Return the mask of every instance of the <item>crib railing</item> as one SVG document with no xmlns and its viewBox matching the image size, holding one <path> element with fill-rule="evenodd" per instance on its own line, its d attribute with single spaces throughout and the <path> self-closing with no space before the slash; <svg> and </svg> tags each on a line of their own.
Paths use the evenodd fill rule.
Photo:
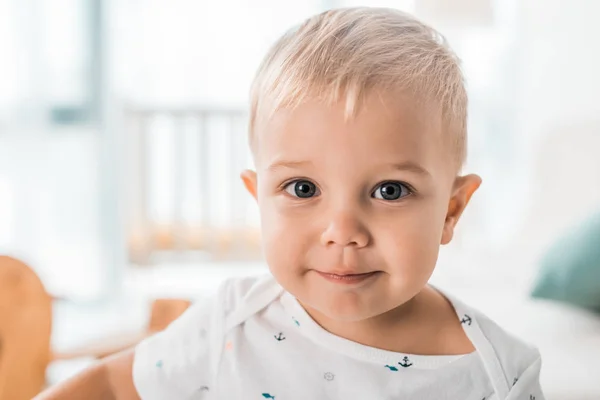
<svg viewBox="0 0 600 400">
<path fill-rule="evenodd" d="M 241 109 L 167 109 L 131 108 L 125 110 L 123 121 L 124 125 L 125 166 L 124 189 L 128 253 L 130 262 L 142 265 L 158 262 L 188 259 L 218 259 L 223 260 L 260 258 L 260 252 L 257 209 L 252 199 L 245 191 L 239 177 L 240 171 L 252 165 L 246 139 L 247 113 Z"/>
</svg>

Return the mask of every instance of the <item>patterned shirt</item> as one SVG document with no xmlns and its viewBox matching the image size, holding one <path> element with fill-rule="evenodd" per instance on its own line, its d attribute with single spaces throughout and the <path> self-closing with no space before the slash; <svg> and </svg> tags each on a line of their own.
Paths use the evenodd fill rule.
<svg viewBox="0 0 600 400">
<path fill-rule="evenodd" d="M 537 350 L 513 337 L 483 315 L 444 293 L 453 305 L 465 331 L 475 348 L 473 353 L 455 356 L 428 356 L 397 353 L 363 345 L 332 334 L 320 327 L 306 312 L 294 297 L 279 286 L 272 276 L 227 280 L 212 298 L 195 304 L 165 330 L 143 341 L 136 347 L 133 371 L 134 383 L 142 400 L 159 400 L 274 399 L 279 400 L 302 399 L 408 399 L 431 400 L 449 399 L 466 400 L 544 400 L 539 386 L 540 356 Z"/>
</svg>

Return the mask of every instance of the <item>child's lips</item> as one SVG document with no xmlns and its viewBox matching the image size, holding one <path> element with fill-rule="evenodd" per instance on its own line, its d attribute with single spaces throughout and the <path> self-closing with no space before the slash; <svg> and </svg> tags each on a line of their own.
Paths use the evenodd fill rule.
<svg viewBox="0 0 600 400">
<path fill-rule="evenodd" d="M 380 271 L 375 271 L 364 273 L 339 272 L 333 273 L 316 271 L 320 276 L 331 282 L 342 284 L 354 284 L 363 282 L 379 274 Z"/>
</svg>

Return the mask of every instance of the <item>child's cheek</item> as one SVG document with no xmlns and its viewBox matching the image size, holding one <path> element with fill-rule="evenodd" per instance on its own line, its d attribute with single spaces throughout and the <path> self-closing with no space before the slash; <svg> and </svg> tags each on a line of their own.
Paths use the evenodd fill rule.
<svg viewBox="0 0 600 400">
<path fill-rule="evenodd" d="M 385 260 L 390 272 L 399 274 L 410 280 L 412 276 L 419 281 L 424 276 L 428 276 L 433 270 L 437 261 L 440 239 L 443 226 L 443 220 L 437 211 L 426 207 L 422 209 L 416 207 L 411 211 L 401 215 L 397 215 L 397 220 L 392 223 L 387 222 L 379 227 L 374 235 L 377 250 Z"/>
</svg>

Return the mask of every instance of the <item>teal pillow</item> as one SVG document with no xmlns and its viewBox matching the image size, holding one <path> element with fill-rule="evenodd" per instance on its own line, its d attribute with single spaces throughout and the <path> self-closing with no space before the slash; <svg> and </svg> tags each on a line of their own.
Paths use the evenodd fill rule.
<svg viewBox="0 0 600 400">
<path fill-rule="evenodd" d="M 600 214 L 596 214 L 567 233 L 552 245 L 541 260 L 540 269 L 532 291 L 533 297 L 560 301 L 600 312 Z"/>
</svg>

